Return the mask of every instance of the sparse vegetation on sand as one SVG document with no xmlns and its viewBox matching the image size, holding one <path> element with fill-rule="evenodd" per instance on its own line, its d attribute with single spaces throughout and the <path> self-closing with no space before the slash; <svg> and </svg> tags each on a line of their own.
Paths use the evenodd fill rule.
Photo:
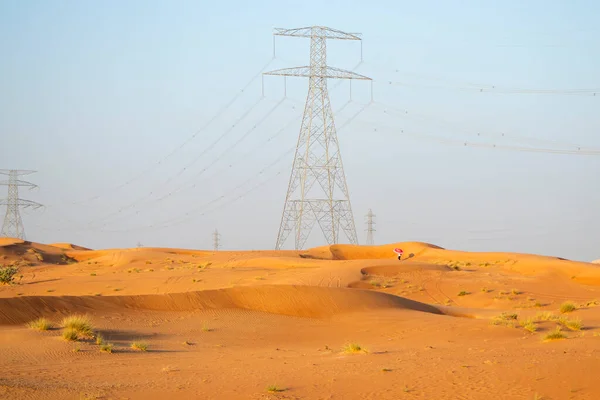
<svg viewBox="0 0 600 400">
<path fill-rule="evenodd" d="M 343 348 L 343 351 L 346 353 L 359 353 L 363 352 L 365 353 L 368 351 L 367 350 L 363 348 L 363 347 L 356 343 L 348 343 L 350 344 L 346 344 Z"/>
<path fill-rule="evenodd" d="M 464 291 L 460 291 L 458 294 L 458 296 L 464 296 L 470 294 L 470 292 Z"/>
<path fill-rule="evenodd" d="M 31 329 L 37 330 L 40 331 L 45 331 L 51 329 L 53 326 L 51 321 L 45 318 L 41 317 L 33 321 L 28 322 L 26 325 Z"/>
<path fill-rule="evenodd" d="M 62 334 L 62 338 L 67 341 L 77 341 L 79 338 L 78 331 L 72 328 L 65 328 Z"/>
<path fill-rule="evenodd" d="M 537 327 L 534 320 L 531 318 L 529 318 L 529 319 L 521 321 L 520 320 L 520 325 L 526 330 L 532 333 L 536 331 L 537 329 Z"/>
<path fill-rule="evenodd" d="M 579 319 L 569 319 L 565 317 L 561 317 L 557 319 L 558 324 L 559 324 L 573 331 L 579 331 L 582 329 L 583 325 L 581 320 Z"/>
<path fill-rule="evenodd" d="M 95 342 L 98 345 L 102 345 L 104 342 L 104 337 L 99 333 L 96 335 Z"/>
<path fill-rule="evenodd" d="M 135 350 L 144 351 L 144 352 L 147 351 L 148 347 L 148 345 L 146 342 L 142 341 L 134 341 L 131 345 L 130 347 Z"/>
<path fill-rule="evenodd" d="M 75 331 L 79 337 L 93 337 L 93 326 L 88 316 L 82 315 L 71 315 L 63 319 L 61 325 L 66 329 L 71 329 Z"/>
<path fill-rule="evenodd" d="M 558 317 L 551 312 L 549 311 L 545 311 L 543 312 L 537 313 L 535 317 L 534 318 L 535 321 L 554 321 L 558 319 Z"/>
<path fill-rule="evenodd" d="M 112 353 L 113 351 L 113 344 L 109 343 L 102 343 L 104 344 L 100 345 L 100 351 L 103 352 Z"/>
<path fill-rule="evenodd" d="M 514 327 L 517 319 L 518 319 L 518 315 L 514 313 L 509 313 L 505 312 L 500 315 L 492 319 L 491 323 L 494 325 L 503 325 L 507 326 Z"/>
<path fill-rule="evenodd" d="M 563 334 L 560 326 L 554 329 L 554 330 L 550 332 L 545 335 L 544 340 L 556 340 L 563 339 L 567 337 L 564 333 Z"/>
<path fill-rule="evenodd" d="M 270 385 L 267 387 L 267 391 L 270 392 L 281 392 L 285 390 L 284 388 L 281 388 L 276 385 Z"/>
<path fill-rule="evenodd" d="M 10 266 L 12 265 L 6 266 L 0 264 L 0 283 L 4 284 L 4 285 L 13 283 L 15 275 L 19 272 L 19 268 L 15 266 Z"/>
<path fill-rule="evenodd" d="M 561 304 L 560 308 L 560 312 L 564 314 L 565 313 L 569 313 L 575 311 L 577 308 L 575 304 L 571 302 L 565 302 Z"/>
</svg>

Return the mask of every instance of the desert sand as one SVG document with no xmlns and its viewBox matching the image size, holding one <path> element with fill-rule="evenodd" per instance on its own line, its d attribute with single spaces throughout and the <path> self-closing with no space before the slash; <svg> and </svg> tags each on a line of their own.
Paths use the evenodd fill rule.
<svg viewBox="0 0 600 400">
<path fill-rule="evenodd" d="M 14 284 L 0 286 L 0 399 L 536 399 L 600 399 L 600 265 L 538 255 L 452 251 L 428 243 L 408 242 L 377 246 L 332 245 L 301 251 L 202 251 L 186 249 L 148 248 L 95 250 L 66 243 L 42 244 L 7 238 L 0 239 L 0 264 L 20 266 Z M 93 334 L 74 341 L 63 340 L 62 318 L 75 314 L 88 316 L 93 325 Z M 53 322 L 53 328 L 41 332 L 26 325 L 41 316 Z M 392 249 L 402 247 L 405 259 L 399 261 Z M 130 347 L 133 342 L 146 342 L 146 351 Z M 563 338 L 546 338 L 559 327 Z M 105 347 L 95 343 L 98 335 L 104 338 Z"/>
</svg>

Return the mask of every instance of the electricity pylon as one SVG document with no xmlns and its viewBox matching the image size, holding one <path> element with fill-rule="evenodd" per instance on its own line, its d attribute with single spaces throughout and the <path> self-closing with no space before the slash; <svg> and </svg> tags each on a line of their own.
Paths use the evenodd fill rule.
<svg viewBox="0 0 600 400">
<path fill-rule="evenodd" d="M 213 247 L 214 251 L 218 251 L 220 247 L 220 233 L 219 235 L 218 230 L 215 229 L 215 230 L 213 233 Z"/>
<path fill-rule="evenodd" d="M 36 172 L 28 170 L 0 170 L 0 174 L 9 176 L 8 181 L 0 181 L 0 185 L 8 186 L 8 195 L 6 199 L 0 200 L 0 205 L 6 205 L 7 207 L 2 229 L 0 236 L 24 239 L 26 238 L 24 228 L 20 214 L 20 207 L 25 208 L 31 207 L 35 209 L 42 207 L 42 204 L 27 200 L 20 199 L 18 190 L 19 186 L 24 186 L 32 189 L 38 187 L 35 184 L 17 179 L 19 176 L 26 175 Z"/>
<path fill-rule="evenodd" d="M 336 244 L 340 241 L 339 232 L 340 226 L 350 243 L 357 244 L 357 235 L 347 187 L 327 85 L 327 79 L 347 79 L 370 80 L 370 78 L 348 71 L 328 66 L 326 57 L 327 39 L 354 40 L 362 40 L 359 36 L 320 26 L 314 26 L 296 29 L 275 29 L 274 36 L 289 36 L 310 38 L 310 66 L 281 69 L 265 73 L 265 75 L 273 75 L 303 77 L 309 77 L 309 88 L 287 192 L 275 249 L 280 249 L 291 232 L 295 230 L 295 249 L 302 249 L 315 224 L 318 223 L 328 244 Z"/>
<path fill-rule="evenodd" d="M 374 245 L 374 239 L 373 234 L 375 231 L 374 227 L 375 223 L 375 219 L 374 221 L 375 215 L 370 208 L 366 216 L 367 218 L 367 233 L 366 244 L 369 245 Z"/>
</svg>

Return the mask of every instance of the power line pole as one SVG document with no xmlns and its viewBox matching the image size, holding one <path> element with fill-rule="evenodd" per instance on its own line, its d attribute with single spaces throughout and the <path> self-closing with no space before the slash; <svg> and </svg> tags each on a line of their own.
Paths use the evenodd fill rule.
<svg viewBox="0 0 600 400">
<path fill-rule="evenodd" d="M 373 234 L 375 231 L 374 227 L 375 223 L 374 218 L 376 217 L 375 216 L 370 208 L 366 216 L 367 218 L 367 233 L 366 244 L 369 245 L 374 245 L 374 241 Z"/>
<path fill-rule="evenodd" d="M 9 179 L 4 181 L 0 181 L 0 185 L 8 186 L 8 195 L 6 199 L 0 200 L 0 205 L 5 205 L 7 208 L 0 236 L 24 239 L 26 238 L 21 216 L 19 208 L 32 208 L 36 209 L 42 207 L 42 204 L 19 198 L 19 186 L 29 187 L 30 189 L 37 188 L 35 184 L 18 179 L 19 176 L 26 175 L 36 172 L 29 170 L 0 170 L 0 174 L 4 175 L 8 175 Z"/>
<path fill-rule="evenodd" d="M 215 230 L 213 233 L 213 245 L 214 251 L 218 251 L 220 247 L 220 233 L 219 235 L 218 230 L 215 229 Z"/>
<path fill-rule="evenodd" d="M 357 235 L 347 187 L 327 85 L 327 79 L 348 79 L 371 80 L 370 78 L 348 71 L 328 66 L 326 56 L 326 39 L 355 40 L 362 40 L 357 34 L 347 33 L 321 26 L 314 26 L 296 29 L 275 29 L 274 36 L 288 36 L 310 38 L 310 66 L 281 69 L 265 73 L 265 75 L 309 77 L 309 88 L 283 211 L 275 249 L 280 249 L 291 232 L 295 230 L 295 249 L 303 248 L 315 224 L 318 224 L 328 244 L 340 243 L 339 231 L 340 226 L 350 243 L 357 244 Z"/>
</svg>

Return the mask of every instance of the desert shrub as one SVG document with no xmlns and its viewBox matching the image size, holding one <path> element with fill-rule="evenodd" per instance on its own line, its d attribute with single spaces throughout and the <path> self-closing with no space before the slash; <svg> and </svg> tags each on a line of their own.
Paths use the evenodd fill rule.
<svg viewBox="0 0 600 400">
<path fill-rule="evenodd" d="M 85 336 L 89 337 L 93 336 L 93 326 L 90 320 L 87 316 L 83 315 L 74 315 L 66 317 L 62 320 L 62 326 L 65 328 L 70 328 L 74 330 L 80 336 Z"/>
<path fill-rule="evenodd" d="M 100 345 L 100 351 L 110 353 L 112 353 L 113 349 L 113 344 L 109 343 L 102 343 L 104 344 Z"/>
<path fill-rule="evenodd" d="M 558 324 L 562 325 L 570 330 L 577 331 L 581 330 L 583 326 L 582 321 L 579 319 L 569 319 L 565 317 L 562 317 L 557 320 Z"/>
<path fill-rule="evenodd" d="M 458 293 L 458 296 L 464 296 L 469 294 L 471 293 L 466 291 L 462 291 Z"/>
<path fill-rule="evenodd" d="M 97 345 L 101 345 L 104 344 L 104 340 L 103 336 L 99 333 L 96 335 L 95 342 Z"/>
<path fill-rule="evenodd" d="M 556 329 L 548 333 L 544 338 L 546 340 L 555 340 L 562 339 L 566 338 L 566 335 L 563 334 L 560 327 L 556 327 Z"/>
<path fill-rule="evenodd" d="M 0 265 L 0 283 L 5 284 L 11 284 L 14 282 L 14 278 L 15 276 L 19 271 L 18 267 L 14 266 L 6 266 Z"/>
<path fill-rule="evenodd" d="M 32 321 L 28 322 L 27 325 L 29 328 L 41 331 L 45 331 L 51 329 L 52 327 L 52 322 L 47 319 L 42 317 Z"/>
<path fill-rule="evenodd" d="M 537 327 L 533 319 L 529 318 L 529 319 L 522 321 L 520 321 L 520 325 L 526 330 L 533 333 L 534 332 L 537 330 Z"/>
<path fill-rule="evenodd" d="M 517 319 L 518 319 L 518 315 L 514 313 L 507 313 L 505 312 L 500 315 L 493 318 L 491 322 L 494 325 L 503 325 L 507 326 L 514 327 Z"/>
<path fill-rule="evenodd" d="M 69 341 L 77 341 L 79 338 L 78 331 L 72 328 L 66 328 L 63 330 L 62 337 L 63 339 Z"/>
<path fill-rule="evenodd" d="M 564 314 L 565 313 L 569 313 L 575 311 L 577 308 L 575 304 L 571 302 L 565 302 L 561 304 L 560 308 L 560 312 Z"/>
<path fill-rule="evenodd" d="M 558 317 L 553 314 L 553 313 L 549 311 L 545 311 L 543 312 L 537 313 L 535 317 L 534 316 L 535 321 L 553 321 L 557 320 Z"/>
<path fill-rule="evenodd" d="M 284 391 L 284 389 L 279 387 L 276 385 L 270 385 L 267 387 L 267 391 L 270 392 L 279 392 Z"/>
<path fill-rule="evenodd" d="M 350 344 L 346 344 L 343 348 L 343 351 L 346 353 L 355 353 L 366 352 L 366 349 L 362 348 L 363 347 L 356 343 L 348 343 Z"/>
<path fill-rule="evenodd" d="M 146 342 L 140 341 L 135 341 L 131 344 L 131 348 L 135 350 L 143 351 L 147 351 L 148 347 L 148 345 Z"/>
</svg>

